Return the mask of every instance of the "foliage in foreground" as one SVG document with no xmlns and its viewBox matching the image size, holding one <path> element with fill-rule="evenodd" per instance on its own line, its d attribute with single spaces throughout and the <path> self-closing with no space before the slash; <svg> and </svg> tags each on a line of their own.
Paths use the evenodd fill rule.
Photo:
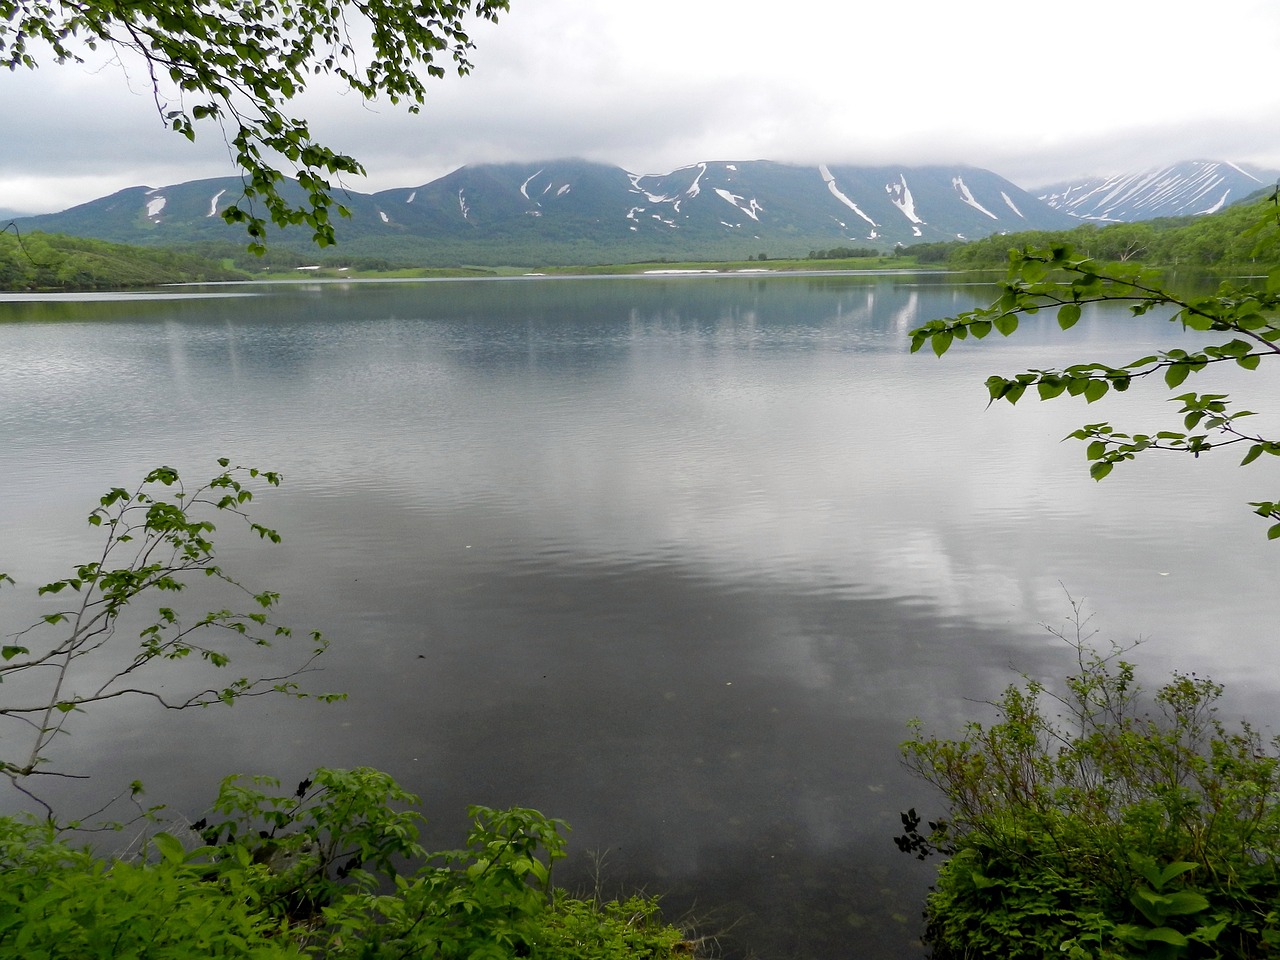
<svg viewBox="0 0 1280 960">
<path fill-rule="evenodd" d="M 991 401 L 1015 403 L 1032 388 L 1042 400 L 1079 396 L 1091 404 L 1113 391 L 1124 392 L 1136 381 L 1159 378 L 1172 394 L 1193 374 L 1225 364 L 1252 371 L 1280 356 L 1280 267 L 1272 272 L 1266 283 L 1223 283 L 1213 296 L 1196 295 L 1177 290 L 1159 276 L 1136 265 L 1101 261 L 1082 255 L 1068 245 L 1058 244 L 1008 251 L 1009 269 L 998 299 L 989 306 L 929 322 L 912 331 L 911 350 L 917 352 L 927 344 L 939 358 L 958 340 L 986 338 L 993 330 L 1008 337 L 1018 329 L 1021 318 L 1043 310 L 1054 312 L 1063 331 L 1075 326 L 1093 303 L 1122 303 L 1136 316 L 1163 311 L 1169 320 L 1204 337 L 1205 345 L 1154 352 L 1122 365 L 1085 361 L 1061 368 L 1035 369 L 1009 377 L 993 375 L 986 382 Z M 1171 396 L 1181 418 L 1179 424 L 1121 433 L 1108 422 L 1087 423 L 1068 436 L 1086 442 L 1091 476 L 1100 481 L 1117 466 L 1153 449 L 1185 453 L 1197 458 L 1213 449 L 1235 446 L 1244 450 L 1241 466 L 1257 462 L 1263 455 L 1280 456 L 1280 438 L 1250 428 L 1252 410 L 1233 409 L 1227 393 L 1190 391 Z M 1256 249 L 1274 251 L 1280 236 L 1280 192 L 1276 193 L 1247 232 Z M 1280 498 L 1251 502 L 1257 514 L 1271 521 L 1268 538 L 1280 539 Z"/>
<path fill-rule="evenodd" d="M 137 957 L 159 960 L 216 957 L 274 960 L 311 956 L 347 960 L 402 960 L 406 958 L 664 958 L 687 952 L 691 946 L 677 930 L 659 921 L 656 900 L 638 897 L 606 903 L 572 897 L 551 887 L 551 866 L 564 852 L 563 825 L 532 810 L 472 808 L 473 823 L 464 849 L 428 855 L 418 844 L 417 800 L 379 771 L 321 769 L 289 795 L 274 794 L 275 781 L 228 778 L 214 805 L 215 820 L 152 836 L 136 858 L 104 858 L 73 846 L 49 824 L 0 818 L 0 957 L 74 959 Z"/>
<path fill-rule="evenodd" d="M 507 0 L 415 0 L 411 3 L 284 0 L 239 3 L 232 0 L 135 0 L 127 4 L 88 0 L 73 5 L 51 0 L 0 0 L 0 67 L 34 69 L 43 62 L 81 62 L 86 52 L 100 47 L 134 55 L 144 64 L 163 123 L 192 141 L 199 122 L 219 127 L 244 178 L 243 197 L 220 213 L 226 222 L 245 226 L 253 250 L 262 251 L 268 220 L 280 227 L 305 223 L 320 246 L 334 243 L 331 212 L 347 212 L 333 201 L 330 177 L 364 173 L 360 162 L 315 140 L 309 122 L 291 104 L 317 77 L 326 76 L 368 101 L 383 96 L 416 114 L 425 98 L 425 78 L 445 76 L 444 60 L 463 76 L 471 70 L 468 22 L 474 18 L 494 21 L 507 7 Z M 293 201 L 280 165 L 290 169 L 305 199 Z"/>
<path fill-rule="evenodd" d="M 219 521 L 238 521 L 249 536 L 277 544 L 281 535 L 253 519 L 249 511 L 257 488 L 278 486 L 282 477 L 276 472 L 234 465 L 222 457 L 218 473 L 200 485 L 189 489 L 174 468 L 163 466 L 150 471 L 136 487 L 109 489 L 86 521 L 104 534 L 97 554 L 74 566 L 70 575 L 38 587 L 36 593 L 55 607 L 0 646 L 0 680 L 6 687 L 0 706 L 0 727 L 9 732 L 0 755 L 0 774 L 20 791 L 43 805 L 51 818 L 54 811 L 27 786 L 33 777 L 67 776 L 48 754 L 77 717 L 93 706 L 116 700 L 147 701 L 172 711 L 235 702 L 245 698 L 275 695 L 307 697 L 296 681 L 326 649 L 327 641 L 315 631 L 300 664 L 274 676 L 248 675 L 228 680 L 218 673 L 293 636 L 292 629 L 271 619 L 280 595 L 272 591 L 250 591 L 219 564 L 213 540 Z M 196 584 L 204 585 L 201 601 L 227 600 L 228 606 L 196 614 L 180 605 L 185 592 Z M 186 662 L 187 686 L 165 674 L 166 665 Z M 0 587 L 15 584 L 12 576 L 0 571 Z M 342 699 L 342 694 L 319 694 L 324 701 Z M 141 609 L 155 601 L 154 613 Z"/>
<path fill-rule="evenodd" d="M 1280 738 L 1267 742 L 1247 723 L 1230 729 L 1215 715 L 1223 687 L 1193 675 L 1176 674 L 1149 697 L 1119 648 L 1105 656 L 1088 646 L 1076 604 L 1074 638 L 1055 630 L 1075 648 L 1075 670 L 1060 694 L 1029 678 L 1008 688 L 995 704 L 996 723 L 969 723 L 959 740 L 928 737 L 919 726 L 902 748 L 909 767 L 944 793 L 949 815 L 924 828 L 914 810 L 904 813 L 899 848 L 922 857 L 936 851 L 948 855 L 926 904 L 927 938 L 937 958 L 984 957 L 1017 958 L 1258 958 L 1280 954 Z"/>
</svg>

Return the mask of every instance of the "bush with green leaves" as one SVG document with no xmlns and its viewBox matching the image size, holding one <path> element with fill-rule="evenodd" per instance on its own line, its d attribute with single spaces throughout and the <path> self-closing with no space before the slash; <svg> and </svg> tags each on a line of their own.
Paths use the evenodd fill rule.
<svg viewBox="0 0 1280 960">
<path fill-rule="evenodd" d="M 0 956 L 47 960 L 133 957 L 160 960 L 218 957 L 263 960 L 304 957 L 358 960 L 405 960 L 409 958 L 542 958 L 594 960 L 666 958 L 687 953 L 690 944 L 678 930 L 661 921 L 655 899 L 638 897 L 605 903 L 573 897 L 551 886 L 551 866 L 564 855 L 564 824 L 527 809 L 471 808 L 473 822 L 464 849 L 428 854 L 418 844 L 417 800 L 383 772 L 367 769 L 317 771 L 289 794 L 277 794 L 275 780 L 227 778 L 213 806 L 214 818 L 151 835 L 138 856 L 109 859 L 75 847 L 51 824 L 0 817 Z"/>
<path fill-rule="evenodd" d="M 902 748 L 909 767 L 943 793 L 948 813 L 924 827 L 914 809 L 902 815 L 906 833 L 896 839 L 900 849 L 922 856 L 937 852 L 948 856 L 926 903 L 927 937 L 936 957 L 1212 957 L 1253 958 L 1280 953 L 1280 738 L 1268 741 L 1246 722 L 1230 728 L 1216 716 L 1223 688 L 1204 678 L 1178 673 L 1152 693 L 1145 691 L 1120 647 L 1103 654 L 1090 646 L 1079 604 L 1073 604 L 1074 633 L 1053 631 L 1074 649 L 1073 671 L 1059 692 L 1026 677 L 995 701 L 995 723 L 970 722 L 958 740 L 928 736 L 919 724 Z"/>
</svg>

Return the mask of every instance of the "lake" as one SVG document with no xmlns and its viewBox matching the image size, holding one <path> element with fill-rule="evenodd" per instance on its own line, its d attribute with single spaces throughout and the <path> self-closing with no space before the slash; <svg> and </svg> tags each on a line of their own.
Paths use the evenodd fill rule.
<svg viewBox="0 0 1280 960">
<path fill-rule="evenodd" d="M 987 406 L 985 376 L 1081 360 L 1125 362 L 1183 336 L 1161 319 L 1095 309 L 1067 334 L 1040 316 L 1010 339 L 958 344 L 945 358 L 908 354 L 909 329 L 988 300 L 992 288 L 935 274 L 561 279 L 223 286 L 134 295 L 0 298 L 0 567 L 20 582 L 4 591 L 6 635 L 51 608 L 27 591 L 93 554 L 92 530 L 82 521 L 101 493 L 164 463 L 207 478 L 219 456 L 284 472 L 285 484 L 254 504 L 285 536 L 281 546 L 229 544 L 223 562 L 249 584 L 282 592 L 282 620 L 326 633 L 334 644 L 308 686 L 348 691 L 349 701 L 329 706 L 272 699 L 173 716 L 142 706 L 95 709 L 57 748 L 57 759 L 94 779 L 57 788 L 71 813 L 142 776 L 149 797 L 198 818 L 226 773 L 270 773 L 292 783 L 318 765 L 383 767 L 424 799 L 431 844 L 459 844 L 467 803 L 532 806 L 573 825 L 562 884 L 661 893 L 668 913 L 738 958 L 920 957 L 920 906 L 932 870 L 893 848 L 902 809 L 940 814 L 937 796 L 901 769 L 897 749 L 913 716 L 939 732 L 956 731 L 1020 672 L 1050 679 L 1068 668 L 1071 652 L 1042 628 L 1063 622 L 1071 598 L 1086 598 L 1102 641 L 1144 642 L 1133 655 L 1153 682 L 1175 667 L 1226 682 L 1232 707 L 1266 724 L 1279 684 L 1272 647 L 1277 555 L 1246 502 L 1276 497 L 1263 464 L 1241 471 L 1233 451 L 1200 459 L 1151 455 L 1094 484 L 1080 443 L 1060 440 L 1085 421 L 1151 429 L 1172 411 L 1161 392 L 1138 385 L 1121 399 Z M 1264 376 L 1214 371 L 1187 387 L 1235 389 L 1275 432 L 1280 390 Z"/>
</svg>

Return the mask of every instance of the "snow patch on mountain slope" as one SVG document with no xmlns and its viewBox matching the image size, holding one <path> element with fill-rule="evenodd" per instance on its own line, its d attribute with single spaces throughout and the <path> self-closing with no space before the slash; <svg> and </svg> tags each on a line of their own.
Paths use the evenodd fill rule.
<svg viewBox="0 0 1280 960">
<path fill-rule="evenodd" d="M 1258 183 L 1262 183 L 1262 180 L 1249 172 L 1244 170 L 1233 162 L 1227 161 L 1226 165 Z"/>
<path fill-rule="evenodd" d="M 219 191 L 211 198 L 210 205 L 210 210 L 206 217 L 214 217 L 217 213 L 218 203 L 221 197 L 226 193 L 225 189 Z"/>
<path fill-rule="evenodd" d="M 1216 203 L 1206 209 L 1199 211 L 1197 215 L 1209 214 L 1216 213 L 1224 207 L 1230 194 L 1230 189 L 1227 189 L 1221 196 Z"/>
<path fill-rule="evenodd" d="M 527 189 L 530 182 L 535 178 L 542 173 L 542 169 L 539 169 L 522 183 L 519 189 L 521 194 L 526 200 L 530 199 Z"/>
<path fill-rule="evenodd" d="M 953 188 L 955 188 L 962 201 L 974 209 L 984 214 L 994 220 L 999 220 L 998 216 L 993 213 L 982 205 L 973 197 L 972 193 L 965 183 L 962 177 L 958 176 L 952 176 L 952 182 Z"/>
<path fill-rule="evenodd" d="M 1025 217 L 1013 201 L 1006 192 L 1001 191 L 1001 196 L 1010 209 L 1019 217 L 1025 219 Z"/>
<path fill-rule="evenodd" d="M 654 194 L 648 191 L 640 185 L 640 181 L 643 177 L 643 175 L 629 173 L 626 174 L 632 185 L 633 191 L 644 195 L 649 202 L 654 203 L 658 203 L 665 202 L 668 198 L 664 195 Z"/>
<path fill-rule="evenodd" d="M 571 185 L 566 183 L 557 190 L 556 196 L 562 196 L 570 191 Z"/>
<path fill-rule="evenodd" d="M 900 174 L 898 182 L 886 184 L 885 189 L 891 201 L 912 224 L 924 224 L 923 220 L 916 214 L 913 197 L 905 179 L 905 175 Z M 914 229 L 913 236 L 921 236 L 920 230 Z"/>
<path fill-rule="evenodd" d="M 388 215 L 383 211 L 379 209 L 378 214 L 381 221 L 385 224 L 389 223 L 390 219 Z"/>
<path fill-rule="evenodd" d="M 743 205 L 744 197 L 734 194 L 722 188 L 715 188 L 715 193 L 727 202 L 734 206 L 752 219 L 758 221 L 759 219 L 758 213 L 764 211 L 755 198 Z"/>
<path fill-rule="evenodd" d="M 409 195 L 406 200 L 406 204 L 412 203 L 416 197 L 417 190 L 413 190 Z"/>
<path fill-rule="evenodd" d="M 469 207 L 466 200 L 464 190 L 459 188 L 458 195 L 458 201 L 461 214 L 464 220 L 469 220 Z"/>
<path fill-rule="evenodd" d="M 693 182 L 685 192 L 685 196 L 692 198 L 698 196 L 701 190 L 700 181 L 707 171 L 707 165 L 699 162 L 698 167 L 699 171 Z"/>
<path fill-rule="evenodd" d="M 148 219 L 157 220 L 167 201 L 164 196 L 158 196 L 148 201 L 146 206 Z"/>
<path fill-rule="evenodd" d="M 1093 179 L 1052 189 L 1039 197 L 1047 204 L 1080 219 L 1107 221 L 1126 221 L 1146 219 L 1159 216 L 1198 215 L 1217 211 L 1230 202 L 1232 195 L 1246 194 L 1263 181 L 1234 163 L 1215 161 L 1192 161 L 1129 175 Z"/>
<path fill-rule="evenodd" d="M 829 191 L 835 198 L 846 206 L 874 228 L 879 225 L 866 214 L 846 195 L 841 191 L 836 184 L 834 176 L 827 165 L 821 163 L 818 168 L 822 178 L 826 184 Z"/>
</svg>

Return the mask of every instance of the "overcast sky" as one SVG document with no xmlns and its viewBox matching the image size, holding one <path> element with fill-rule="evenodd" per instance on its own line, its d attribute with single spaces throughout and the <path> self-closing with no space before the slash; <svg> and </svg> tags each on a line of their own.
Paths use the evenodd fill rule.
<svg viewBox="0 0 1280 960">
<path fill-rule="evenodd" d="M 987 167 L 1028 188 L 1068 177 L 1137 170 L 1185 159 L 1222 159 L 1280 169 L 1280 87 L 1273 70 L 1280 47 L 1280 4 L 1273 0 L 1075 0 L 1063 4 L 1005 0 L 809 0 L 805 3 L 711 0 L 514 0 L 509 16 L 474 28 L 476 70 L 471 76 L 430 83 L 430 99 L 419 116 L 327 89 L 310 92 L 298 102 L 322 141 L 365 162 L 369 178 L 346 183 L 359 192 L 419 185 L 467 163 L 584 157 L 651 174 L 700 161 L 763 159 L 802 163 L 962 163 Z M 139 183 L 155 186 L 235 172 L 217 127 L 201 128 L 195 145 L 164 128 L 143 76 L 100 59 L 85 66 L 55 65 L 0 75 L 0 209 L 51 212 Z"/>
</svg>

